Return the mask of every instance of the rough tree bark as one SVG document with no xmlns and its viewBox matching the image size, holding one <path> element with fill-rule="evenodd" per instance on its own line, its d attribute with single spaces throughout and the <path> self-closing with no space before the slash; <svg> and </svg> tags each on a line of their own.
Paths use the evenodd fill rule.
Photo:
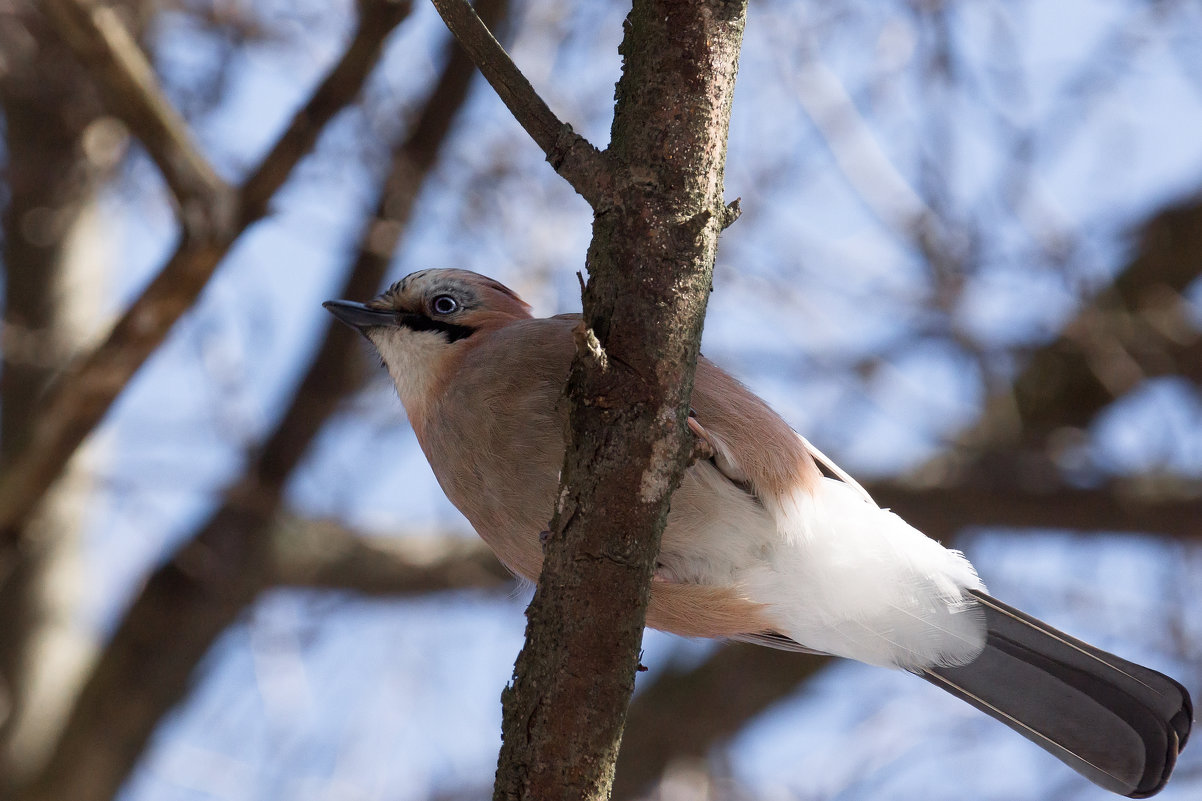
<svg viewBox="0 0 1202 801">
<path fill-rule="evenodd" d="M 492 62 L 462 3 L 434 0 L 453 31 L 464 41 L 474 29 L 477 63 L 559 172 L 594 206 L 593 238 L 588 254 L 589 282 L 583 294 L 584 318 L 567 390 L 570 407 L 570 438 L 538 588 L 527 612 L 526 644 L 516 662 L 513 682 L 503 695 L 503 739 L 494 791 L 495 799 L 607 799 L 635 675 L 652 573 L 670 500 L 694 447 L 685 424 L 719 233 L 737 213 L 723 204 L 723 175 L 730 110 L 746 12 L 746 2 L 637 0 L 626 21 L 611 143 L 599 172 L 591 151 L 548 120 L 544 104 L 523 110 L 517 98 L 529 85 L 513 80 L 512 62 L 495 53 Z"/>
</svg>

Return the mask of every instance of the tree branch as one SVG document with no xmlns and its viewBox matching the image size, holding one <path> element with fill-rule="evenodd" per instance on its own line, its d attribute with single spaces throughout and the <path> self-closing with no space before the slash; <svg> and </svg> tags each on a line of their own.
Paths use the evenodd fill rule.
<svg viewBox="0 0 1202 801">
<path fill-rule="evenodd" d="M 354 100 L 378 60 L 382 47 L 392 31 L 410 14 L 412 0 L 360 0 L 355 4 L 359 10 L 359 19 L 353 36 L 340 59 L 305 103 L 295 114 L 270 151 L 243 183 L 239 193 L 240 225 L 243 229 L 267 214 L 269 201 L 288 178 L 297 164 L 312 148 L 325 125 Z"/>
<path fill-rule="evenodd" d="M 389 32 L 406 16 L 409 4 L 380 0 L 365 1 L 356 33 L 339 62 L 294 117 L 292 123 L 238 191 L 238 215 L 209 211 L 207 219 L 237 219 L 233 225 L 209 229 L 185 222 L 178 247 L 158 275 L 126 311 L 102 345 L 66 372 L 56 385 L 32 429 L 28 444 L 0 477 L 0 546 L 19 543 L 25 522 L 85 437 L 97 426 L 128 381 L 163 340 L 176 321 L 191 306 L 238 236 L 266 212 L 266 202 L 314 143 L 322 127 L 357 95 Z"/>
<path fill-rule="evenodd" d="M 186 220 L 196 215 L 228 215 L 234 207 L 231 189 L 219 176 L 196 146 L 185 122 L 164 94 L 145 55 L 114 9 L 89 0 L 43 0 L 42 9 L 101 90 L 105 101 L 139 139 L 162 174 L 178 205 L 182 219 Z M 229 223 L 228 217 L 225 222 L 211 221 L 210 226 L 223 227 Z"/>
<path fill-rule="evenodd" d="M 448 27 L 513 115 L 545 154 L 549 163 L 595 210 L 605 204 L 611 189 L 610 169 L 603 154 L 558 118 L 532 86 L 466 0 L 431 0 Z"/>
<path fill-rule="evenodd" d="M 515 579 L 481 540 L 447 536 L 368 538 L 350 531 L 331 521 L 314 521 L 287 518 L 277 520 L 271 533 L 272 547 L 271 565 L 265 583 L 272 585 L 347 591 L 370 596 L 400 597 L 452 590 L 473 589 L 493 589 L 513 586 Z"/>
<path fill-rule="evenodd" d="M 980 422 L 959 439 L 968 451 L 966 464 L 952 466 L 966 477 L 975 467 L 989 472 L 987 476 L 1014 475 L 1013 464 L 998 464 L 995 454 L 1017 445 L 1028 450 L 1045 448 L 1048 436 L 1059 427 L 1086 427 L 1101 410 L 1149 376 L 1174 375 L 1202 378 L 1202 338 L 1189 321 L 1182 293 L 1202 272 L 1202 203 L 1196 199 L 1162 210 L 1143 224 L 1135 253 L 1108 288 L 1083 306 L 1054 340 L 1036 349 L 1006 395 L 992 398 Z M 1043 472 L 1055 472 L 1045 464 Z"/>
<path fill-rule="evenodd" d="M 40 9 L 29 3 L 11 3 L 0 12 L 0 87 L 5 155 L 2 254 L 4 292 L 3 331 L 0 335 L 0 465 L 5 465 L 24 448 L 31 423 L 41 409 L 43 392 L 76 353 L 93 346 L 102 330 L 100 296 L 93 291 L 112 264 L 97 243 L 105 234 L 93 225 L 100 213 L 98 194 L 116 166 L 106 153 L 83 147 L 85 133 L 103 115 L 100 95 Z M 0 799 L 51 743 L 45 734 L 70 701 L 64 690 L 77 684 L 88 648 L 77 635 L 69 608 L 76 587 L 53 578 L 69 574 L 81 552 L 81 527 L 85 525 L 88 482 L 82 469 L 68 474 L 30 530 L 32 547 L 9 553 L 0 545 L 0 715 Z M 39 216 L 53 223 L 29 224 Z"/>
<path fill-rule="evenodd" d="M 277 520 L 272 532 L 273 554 L 268 584 L 349 591 L 372 596 L 400 596 L 459 589 L 486 589 L 510 585 L 514 578 L 479 539 L 444 536 L 418 537 L 413 535 L 366 538 L 332 521 L 312 521 L 290 517 Z M 1123 492 L 1120 488 L 1032 493 L 959 487 L 915 488 L 886 483 L 867 487 L 874 498 L 944 543 L 952 543 L 964 529 L 974 527 L 1122 531 L 1194 539 L 1202 538 L 1202 499 L 1159 500 Z M 697 726 L 711 726 L 714 718 L 726 719 L 726 711 L 701 710 L 695 702 L 677 703 L 660 694 L 679 700 L 681 691 L 667 686 L 681 684 L 688 675 L 688 699 L 719 698 L 722 709 L 751 708 L 741 716 L 744 720 L 765 707 L 746 700 L 760 697 L 759 690 L 749 693 L 742 678 L 754 674 L 756 688 L 785 687 L 776 695 L 783 695 L 818 667 L 806 657 L 752 646 L 732 645 L 715 655 L 720 661 L 700 674 L 690 671 L 670 671 L 640 693 L 631 708 L 622 750 L 640 753 L 639 762 L 662 748 L 653 745 L 660 731 L 657 709 L 674 709 L 679 731 L 687 732 L 686 742 L 705 740 Z M 637 777 L 624 777 L 626 757 L 622 757 L 614 787 L 615 798 L 644 783 Z M 735 732 L 740 726 L 723 726 L 709 741 Z M 703 756 L 705 749 L 676 749 L 670 753 Z M 679 717 L 695 712 L 698 719 L 691 723 Z M 715 677 L 731 678 L 729 685 Z"/>
<path fill-rule="evenodd" d="M 596 208 L 580 342 L 568 382 L 571 429 L 555 516 L 549 527 L 541 576 L 527 615 L 526 643 L 516 662 L 512 685 L 503 694 L 503 739 L 494 791 L 495 799 L 600 799 L 608 796 L 634 678 L 653 569 L 670 500 L 693 448 L 687 429 L 688 406 L 719 232 L 727 216 L 721 192 L 728 124 L 747 3 L 638 0 L 628 18 L 621 52 L 624 56 L 609 154 L 624 170 L 614 181 L 614 204 Z"/>
<path fill-rule="evenodd" d="M 1118 485 L 1097 489 L 1078 489 L 1055 487 L 1040 490 L 1007 486 L 955 486 L 920 488 L 894 484 L 884 484 L 868 488 L 874 499 L 884 507 L 892 509 L 914 526 L 933 538 L 949 543 L 963 528 L 978 526 L 1057 529 L 1087 531 L 1119 531 L 1166 535 L 1183 539 L 1202 539 L 1202 497 L 1164 497 L 1144 495 Z"/>
<path fill-rule="evenodd" d="M 613 799 L 640 798 L 658 780 L 673 761 L 688 757 L 705 758 L 716 744 L 738 733 L 748 721 L 791 693 L 831 661 L 830 657 L 786 652 L 753 645 L 731 643 L 723 646 L 699 666 L 687 669 L 670 668 L 641 690 L 631 705 L 613 789 Z"/>
</svg>

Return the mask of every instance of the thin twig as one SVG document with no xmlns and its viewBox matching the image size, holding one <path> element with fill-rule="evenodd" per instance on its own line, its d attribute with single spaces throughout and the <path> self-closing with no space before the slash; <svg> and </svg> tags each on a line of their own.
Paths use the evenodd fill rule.
<svg viewBox="0 0 1202 801">
<path fill-rule="evenodd" d="M 448 27 L 516 119 L 544 152 L 549 163 L 595 209 L 605 204 L 611 178 L 607 160 L 599 150 L 558 118 L 529 82 L 466 0 L 431 0 Z"/>
</svg>

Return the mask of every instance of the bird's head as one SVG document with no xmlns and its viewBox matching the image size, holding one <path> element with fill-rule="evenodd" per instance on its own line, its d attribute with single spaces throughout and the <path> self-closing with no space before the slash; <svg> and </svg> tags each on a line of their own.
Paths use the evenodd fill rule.
<svg viewBox="0 0 1202 801">
<path fill-rule="evenodd" d="M 529 306 L 514 292 L 498 282 L 473 272 L 453 269 L 429 269 L 410 274 L 367 303 L 344 300 L 329 300 L 322 305 L 342 322 L 362 333 L 375 347 L 392 378 L 411 419 L 423 409 L 430 396 L 444 380 L 459 355 L 488 333 L 513 321 L 531 317 Z"/>
</svg>

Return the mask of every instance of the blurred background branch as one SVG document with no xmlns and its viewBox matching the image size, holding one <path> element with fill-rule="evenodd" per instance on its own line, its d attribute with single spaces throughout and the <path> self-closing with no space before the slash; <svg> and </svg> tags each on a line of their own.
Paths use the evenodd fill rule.
<svg viewBox="0 0 1202 801">
<path fill-rule="evenodd" d="M 390 536 L 366 538 L 333 522 L 279 518 L 271 536 L 273 552 L 264 584 L 352 592 L 368 596 L 398 597 L 456 590 L 512 588 L 516 580 L 481 541 L 448 535 L 428 536 L 396 534 Z"/>
<path fill-rule="evenodd" d="M 25 785 L 16 787 L 16 798 L 111 798 L 136 760 L 160 717 L 183 696 L 192 670 L 213 641 L 263 587 L 272 573 L 273 539 L 268 533 L 278 510 L 286 480 L 354 380 L 356 337 L 349 331 L 327 323 L 324 340 L 279 424 L 265 441 L 244 478 L 230 489 L 224 502 L 173 559 L 158 569 L 148 580 L 84 684 L 46 766 Z M 462 105 L 472 73 L 470 62 L 455 50 L 409 134 L 397 143 L 372 216 L 365 220 L 357 259 L 350 265 L 340 296 L 367 297 L 379 290 L 391 254 L 407 222 L 415 198 L 458 107 Z M 263 184 L 278 186 L 289 171 L 280 162 L 295 164 L 314 140 L 321 124 L 354 98 L 378 54 L 383 39 L 405 14 L 395 3 L 368 4 L 357 35 L 340 61 L 242 190 L 260 209 L 268 196 Z M 311 580 L 333 579 L 337 566 L 308 564 Z M 482 11 L 495 21 L 505 5 L 500 1 L 483 3 Z M 5 589 L 21 589 L 20 572 L 28 560 L 11 575 Z M 137 317 L 139 304 L 147 304 L 148 291 L 125 317 Z M 119 325 L 108 342 L 117 351 L 120 331 Z M 281 560 L 278 566 L 298 568 L 295 560 Z M 221 254 L 205 250 L 214 267 Z M 193 282 L 190 302 L 201 287 Z M 177 315 L 186 308 L 176 297 Z M 4 643 L 19 650 L 20 642 Z"/>
<path fill-rule="evenodd" d="M 190 308 L 231 246 L 246 228 L 266 214 L 268 201 L 315 142 L 324 125 L 357 96 L 389 32 L 407 15 L 408 5 L 385 0 L 371 0 L 362 6 L 359 26 L 344 55 L 297 113 L 271 150 L 238 188 L 235 208 L 226 208 L 224 192 L 209 198 L 216 204 L 197 209 L 186 203 L 180 208 L 182 233 L 176 250 L 136 301 L 127 309 L 100 346 L 78 361 L 47 390 L 50 398 L 31 425 L 28 444 L 0 477 L 0 546 L 9 547 L 21 538 L 20 529 L 76 449 L 99 422 L 136 371 L 164 339 L 173 324 Z M 123 85 L 139 83 L 124 73 L 135 60 L 113 61 L 124 79 L 105 93 L 119 96 Z M 103 82 L 109 72 L 89 76 Z M 136 133 L 139 126 L 130 120 L 130 126 Z"/>
<path fill-rule="evenodd" d="M 108 105 L 138 138 L 159 169 L 185 219 L 192 214 L 229 214 L 232 198 L 225 197 L 229 189 L 196 146 L 184 120 L 165 96 L 147 59 L 116 8 L 84 0 L 45 0 L 43 8 L 64 43 L 68 44 L 76 58 L 86 69 Z"/>
</svg>

